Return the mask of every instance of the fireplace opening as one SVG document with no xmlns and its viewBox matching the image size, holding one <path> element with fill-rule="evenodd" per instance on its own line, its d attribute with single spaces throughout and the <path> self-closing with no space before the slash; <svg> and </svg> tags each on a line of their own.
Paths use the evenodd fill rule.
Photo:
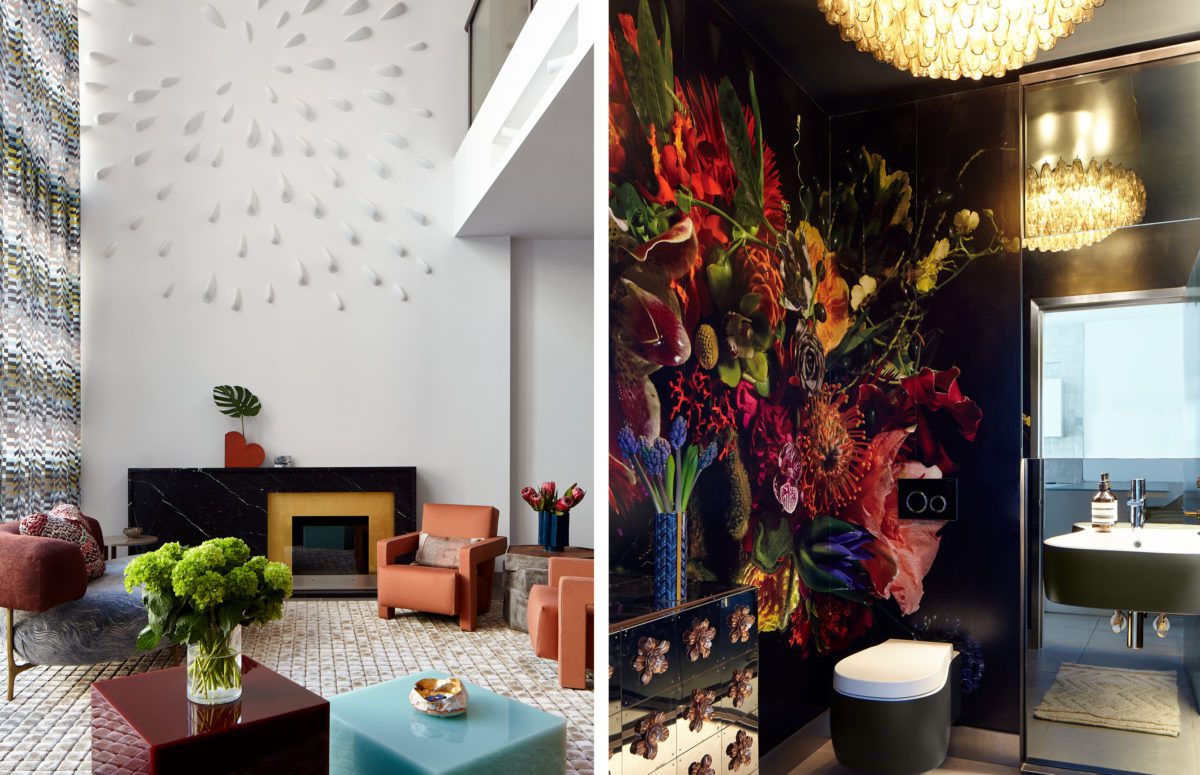
<svg viewBox="0 0 1200 775">
<path fill-rule="evenodd" d="M 307 516 L 293 515 L 292 520 L 292 569 L 295 576 L 344 576 L 369 573 L 369 516 Z"/>
</svg>

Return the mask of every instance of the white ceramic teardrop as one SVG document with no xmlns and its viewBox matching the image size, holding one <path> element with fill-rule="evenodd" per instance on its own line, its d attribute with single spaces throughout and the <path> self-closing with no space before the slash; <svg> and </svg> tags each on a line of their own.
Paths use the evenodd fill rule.
<svg viewBox="0 0 1200 775">
<path fill-rule="evenodd" d="M 273 69 L 283 74 L 291 74 L 293 70 L 292 66 L 284 64 L 278 64 L 273 66 Z"/>
<path fill-rule="evenodd" d="M 306 157 L 312 157 L 315 153 L 315 149 L 309 141 L 304 136 L 299 136 L 297 138 L 301 148 L 302 155 Z"/>
<path fill-rule="evenodd" d="M 383 214 L 379 207 L 369 199 L 363 198 L 360 200 L 364 207 L 368 216 L 374 221 L 378 222 L 383 220 Z"/>
<path fill-rule="evenodd" d="M 201 149 L 201 145 L 196 142 L 185 154 L 184 158 L 185 162 L 190 163 L 196 159 Z"/>
<path fill-rule="evenodd" d="M 427 43 L 423 41 L 417 41 L 407 45 L 406 48 L 411 51 L 417 52 L 426 50 L 428 47 Z"/>
<path fill-rule="evenodd" d="M 381 21 L 387 21 L 398 17 L 407 11 L 407 5 L 403 2 L 397 2 L 389 8 L 379 17 Z"/>
<path fill-rule="evenodd" d="M 115 58 L 102 52 L 97 51 L 93 51 L 88 54 L 89 59 L 100 66 L 108 66 L 116 62 Z"/>
<path fill-rule="evenodd" d="M 342 311 L 345 309 L 345 305 L 339 294 L 335 291 L 331 291 L 331 300 L 336 311 Z"/>
<path fill-rule="evenodd" d="M 168 88 L 172 87 L 180 82 L 181 78 L 177 76 L 167 76 L 160 79 L 159 86 L 163 88 Z"/>
<path fill-rule="evenodd" d="M 342 15 L 348 16 L 363 12 L 369 8 L 369 4 L 368 0 L 354 0 L 342 11 Z"/>
<path fill-rule="evenodd" d="M 253 43 L 253 39 L 254 35 L 253 28 L 249 21 L 243 21 L 243 32 L 246 39 L 248 43 Z"/>
<path fill-rule="evenodd" d="M 132 103 L 141 103 L 146 102 L 154 98 L 158 93 L 158 89 L 139 89 L 132 92 L 128 95 L 128 100 Z"/>
<path fill-rule="evenodd" d="M 385 141 L 397 148 L 404 149 L 408 147 L 408 143 L 407 139 L 400 135 L 392 132 L 381 132 L 382 136 Z"/>
<path fill-rule="evenodd" d="M 105 91 L 108 87 L 103 83 L 91 81 L 87 81 L 82 84 L 85 90 L 94 93 Z"/>
<path fill-rule="evenodd" d="M 325 214 L 325 210 L 323 204 L 319 198 L 310 191 L 305 191 L 310 200 L 312 208 L 313 216 L 318 219 L 324 218 Z"/>
<path fill-rule="evenodd" d="M 270 151 L 271 156 L 277 157 L 281 155 L 283 151 L 283 148 L 281 140 L 277 133 L 273 130 L 270 131 L 271 136 Z"/>
<path fill-rule="evenodd" d="M 248 243 L 247 238 L 243 235 L 240 239 L 237 255 L 240 258 L 245 258 L 248 254 Z"/>
<path fill-rule="evenodd" d="M 432 267 L 423 259 L 419 257 L 414 256 L 414 260 L 421 268 L 424 274 L 432 274 Z"/>
<path fill-rule="evenodd" d="M 160 296 L 164 299 L 168 299 L 172 295 L 174 288 L 174 282 L 172 281 L 166 285 L 160 293 Z"/>
<path fill-rule="evenodd" d="M 264 297 L 266 303 L 271 304 L 275 302 L 275 290 L 271 282 L 266 283 Z"/>
<path fill-rule="evenodd" d="M 339 172 L 331 166 L 326 165 L 326 169 L 331 181 L 331 185 L 335 188 L 340 188 L 343 184 L 343 180 Z"/>
<path fill-rule="evenodd" d="M 427 215 L 421 212 L 411 208 L 405 208 L 413 219 L 413 220 L 422 225 L 428 225 L 429 219 Z"/>
<path fill-rule="evenodd" d="M 309 275 L 307 269 L 302 260 L 298 258 L 296 260 L 296 265 L 298 273 L 298 284 L 305 287 L 309 281 Z"/>
<path fill-rule="evenodd" d="M 212 208 L 209 215 L 208 220 L 210 223 L 215 224 L 219 221 L 221 213 L 221 206 L 219 200 Z"/>
<path fill-rule="evenodd" d="M 154 124 L 156 120 L 156 116 L 149 116 L 136 120 L 133 125 L 136 132 L 143 132 Z"/>
<path fill-rule="evenodd" d="M 391 173 L 390 169 L 383 160 L 375 156 L 368 154 L 366 157 L 371 168 L 380 179 L 386 179 L 390 177 Z"/>
<path fill-rule="evenodd" d="M 230 310 L 237 312 L 242 308 L 242 294 L 239 286 L 235 286 L 235 291 L 233 300 L 230 306 Z"/>
<path fill-rule="evenodd" d="M 203 122 L 205 114 L 201 110 L 186 121 L 184 127 L 184 136 L 195 134 L 194 133 L 199 129 Z"/>
<path fill-rule="evenodd" d="M 345 221 L 341 221 L 340 224 L 347 236 L 348 242 L 352 245 L 356 246 L 360 244 L 360 236 L 354 227 Z"/>
<path fill-rule="evenodd" d="M 294 99 L 294 106 L 301 117 L 308 121 L 313 121 L 316 116 L 315 112 L 309 104 L 303 100 L 299 99 Z"/>
<path fill-rule="evenodd" d="M 134 166 L 141 166 L 147 162 L 153 155 L 153 149 L 146 149 L 134 155 L 131 160 Z"/>
<path fill-rule="evenodd" d="M 143 35 L 136 33 L 132 33 L 128 39 L 130 44 L 138 46 L 154 46 L 154 41 Z"/>
<path fill-rule="evenodd" d="M 328 148 L 335 158 L 342 159 L 346 157 L 346 152 L 343 146 L 335 140 L 329 137 L 324 137 L 324 141 Z"/>
<path fill-rule="evenodd" d="M 260 138 L 260 131 L 258 123 L 256 119 L 252 119 L 249 126 L 246 138 L 246 144 L 248 148 L 254 148 L 258 145 Z"/>
<path fill-rule="evenodd" d="M 413 161 L 416 165 L 426 169 L 432 170 L 434 167 L 434 163 L 430 160 L 423 157 L 413 156 Z"/>
<path fill-rule="evenodd" d="M 256 216 L 259 212 L 259 199 L 255 189 L 251 187 L 249 195 L 247 207 L 246 211 L 249 216 Z"/>
<path fill-rule="evenodd" d="M 306 36 L 302 33 L 297 33 L 290 38 L 285 44 L 284 48 L 291 48 L 303 44 L 306 40 Z"/>
<path fill-rule="evenodd" d="M 156 199 L 159 201 L 165 201 L 170 195 L 173 189 L 173 182 L 168 182 L 161 187 L 156 193 Z"/>
<path fill-rule="evenodd" d="M 389 92 L 382 90 L 367 90 L 363 92 L 368 98 L 382 105 L 389 105 L 393 104 L 394 100 L 393 96 Z"/>
<path fill-rule="evenodd" d="M 323 58 L 314 59 L 307 62 L 307 66 L 313 69 L 320 70 L 332 70 L 335 66 L 335 62 L 333 59 L 326 57 L 321 57 Z"/>
<path fill-rule="evenodd" d="M 344 112 L 348 112 L 353 109 L 353 104 L 345 97 L 338 95 L 333 95 L 328 98 L 329 102 L 336 108 Z"/>
<path fill-rule="evenodd" d="M 129 222 L 128 226 L 131 231 L 137 231 L 141 226 L 145 220 L 146 214 L 143 212 L 137 215 Z"/>
<path fill-rule="evenodd" d="M 301 14 L 307 14 L 314 10 L 322 4 L 324 0 L 307 0 L 301 10 Z"/>
<path fill-rule="evenodd" d="M 170 253 L 172 246 L 172 242 L 170 239 L 166 239 L 161 242 L 157 251 L 158 256 L 164 258 Z"/>
<path fill-rule="evenodd" d="M 276 92 L 271 86 L 267 85 L 268 86 L 264 86 L 264 92 L 268 102 L 274 104 L 278 102 L 278 97 Z"/>
<path fill-rule="evenodd" d="M 353 31 L 344 38 L 345 42 L 356 42 L 365 40 L 371 37 L 372 33 L 371 28 L 364 26 Z"/>
<path fill-rule="evenodd" d="M 104 180 L 108 178 L 115 169 L 117 165 L 107 165 L 96 170 L 95 177 L 98 180 Z"/>
<path fill-rule="evenodd" d="M 202 295 L 202 300 L 206 303 L 211 303 L 216 296 L 217 290 L 217 282 L 215 274 L 211 274 L 210 278 Z"/>
<path fill-rule="evenodd" d="M 270 237 L 271 244 L 276 245 L 280 245 L 282 241 L 282 236 L 278 225 L 272 223 Z"/>
<path fill-rule="evenodd" d="M 397 283 L 393 283 L 392 288 L 393 293 L 399 297 L 401 301 L 408 301 L 408 295 L 406 291 L 402 286 Z"/>
<path fill-rule="evenodd" d="M 276 29 L 281 29 L 290 19 L 290 14 L 286 11 L 281 14 L 276 23 Z"/>
<path fill-rule="evenodd" d="M 119 243 L 115 241 L 108 244 L 105 248 L 102 255 L 106 258 L 110 258 L 116 253 Z"/>
<path fill-rule="evenodd" d="M 394 237 L 388 237 L 387 240 L 392 247 L 393 250 L 398 256 L 403 257 L 407 256 L 408 252 L 406 246 Z"/>
<path fill-rule="evenodd" d="M 374 286 L 378 286 L 382 284 L 382 279 L 377 272 L 376 272 L 370 267 L 364 265 L 362 268 L 370 284 Z"/>
<path fill-rule="evenodd" d="M 224 29 L 226 25 L 224 20 L 220 13 L 212 5 L 206 4 L 201 8 L 201 12 L 208 21 L 219 28 Z"/>
<path fill-rule="evenodd" d="M 109 111 L 107 112 L 102 112 L 97 114 L 95 118 L 95 123 L 98 125 L 104 125 L 109 123 L 116 119 L 120 115 L 119 112 Z"/>
<path fill-rule="evenodd" d="M 215 93 L 219 96 L 222 96 L 228 92 L 232 88 L 233 82 L 231 81 L 225 81 L 220 84 L 217 88 Z"/>
<path fill-rule="evenodd" d="M 429 118 L 433 115 L 431 110 L 427 108 L 422 107 L 412 108 L 411 111 L 413 114 L 423 118 Z"/>
<path fill-rule="evenodd" d="M 282 172 L 279 177 L 280 187 L 280 197 L 282 202 L 286 204 L 291 202 L 293 199 L 293 190 L 290 181 Z"/>
<path fill-rule="evenodd" d="M 335 254 L 328 248 L 323 246 L 322 251 L 326 259 L 327 268 L 330 273 L 336 273 L 339 269 L 339 265 Z"/>
</svg>

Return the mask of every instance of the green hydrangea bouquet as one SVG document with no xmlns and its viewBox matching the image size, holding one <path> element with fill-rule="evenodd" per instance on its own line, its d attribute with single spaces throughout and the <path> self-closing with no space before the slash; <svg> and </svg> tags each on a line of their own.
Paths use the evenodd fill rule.
<svg viewBox="0 0 1200 775">
<path fill-rule="evenodd" d="M 163 640 L 188 646 L 187 680 L 189 700 L 205 704 L 217 704 L 238 699 L 241 694 L 240 626 L 262 624 L 282 617 L 283 601 L 292 594 L 292 574 L 287 565 L 251 555 L 248 545 L 239 538 L 216 538 L 189 549 L 173 542 L 131 560 L 125 571 L 126 590 L 141 586 L 149 623 L 136 639 L 139 649 L 155 649 Z"/>
</svg>

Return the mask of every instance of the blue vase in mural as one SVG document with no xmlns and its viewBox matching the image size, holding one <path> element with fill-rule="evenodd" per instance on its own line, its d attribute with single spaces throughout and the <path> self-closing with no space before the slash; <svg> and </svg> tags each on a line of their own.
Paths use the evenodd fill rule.
<svg viewBox="0 0 1200 775">
<path fill-rule="evenodd" d="M 675 606 L 687 599 L 687 564 L 688 546 L 687 515 L 685 511 L 675 513 L 660 513 L 656 515 L 654 526 L 654 578 L 655 606 L 661 608 Z"/>
<path fill-rule="evenodd" d="M 542 548 L 548 551 L 562 551 L 569 543 L 569 512 L 559 514 L 552 511 L 538 511 L 539 536 L 538 541 Z"/>
</svg>

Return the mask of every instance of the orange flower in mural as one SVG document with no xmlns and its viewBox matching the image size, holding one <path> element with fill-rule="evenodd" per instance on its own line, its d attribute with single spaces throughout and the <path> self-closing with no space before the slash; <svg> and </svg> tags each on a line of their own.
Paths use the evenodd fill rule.
<svg viewBox="0 0 1200 775">
<path fill-rule="evenodd" d="M 760 569 L 752 562 L 746 562 L 735 579 L 735 583 L 755 586 L 758 590 L 757 626 L 761 632 L 777 631 L 786 628 L 793 611 L 801 604 L 801 582 L 794 568 L 791 555 L 786 555 L 781 561 L 775 571 L 769 573 Z"/>
<path fill-rule="evenodd" d="M 815 227 L 806 222 L 801 222 L 798 227 L 799 236 L 803 239 L 804 249 L 813 277 L 817 279 L 815 291 L 815 303 L 820 305 L 816 314 L 815 332 L 827 355 L 839 345 L 850 326 L 850 288 L 838 272 L 834 255 L 828 251 L 824 240 Z"/>
<path fill-rule="evenodd" d="M 811 515 L 827 514 L 851 501 L 858 491 L 866 461 L 867 443 L 862 414 L 857 406 L 849 403 L 849 397 L 838 392 L 838 386 L 826 386 L 809 401 L 807 417 L 801 433 L 796 437 L 801 457 L 801 475 L 799 484 L 802 499 Z"/>
<path fill-rule="evenodd" d="M 784 309 L 782 305 L 783 282 L 776 256 L 759 246 L 749 245 L 735 254 L 744 292 L 758 295 L 758 304 L 755 311 L 765 319 L 770 329 L 774 330 L 783 319 Z"/>
</svg>

